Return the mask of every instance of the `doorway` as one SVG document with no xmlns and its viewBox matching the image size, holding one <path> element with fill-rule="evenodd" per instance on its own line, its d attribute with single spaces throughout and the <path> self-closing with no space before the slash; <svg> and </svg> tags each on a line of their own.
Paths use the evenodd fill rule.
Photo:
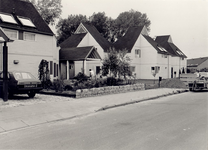
<svg viewBox="0 0 208 150">
<path fill-rule="evenodd" d="M 74 63 L 70 63 L 69 66 L 69 78 L 74 78 L 75 74 L 75 70 Z"/>
<path fill-rule="evenodd" d="M 173 67 L 171 67 L 171 78 L 173 78 Z"/>
</svg>

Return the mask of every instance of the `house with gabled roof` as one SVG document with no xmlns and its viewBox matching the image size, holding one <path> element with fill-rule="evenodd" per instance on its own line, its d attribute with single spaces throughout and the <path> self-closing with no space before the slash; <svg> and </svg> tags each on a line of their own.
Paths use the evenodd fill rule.
<svg viewBox="0 0 208 150">
<path fill-rule="evenodd" d="M 173 43 L 170 36 L 167 38 L 168 44 L 168 46 L 166 46 L 167 43 L 163 41 L 165 39 L 161 39 L 162 42 L 158 41 L 159 36 L 155 40 L 148 35 L 145 25 L 140 27 L 136 26 L 137 27 L 129 27 L 129 28 L 123 37 L 119 39 L 112 45 L 117 49 L 126 49 L 128 50 L 128 54 L 132 60 L 131 65 L 132 70 L 135 74 L 137 78 L 144 79 L 151 79 L 158 78 L 159 76 L 163 78 L 170 78 L 177 77 L 179 76 L 179 72 L 186 68 L 186 57 L 181 50 L 176 47 Z"/>
<path fill-rule="evenodd" d="M 155 40 L 158 43 L 162 46 L 170 53 L 169 62 L 169 73 L 171 78 L 180 76 L 180 72 L 181 73 L 187 70 L 187 56 L 174 44 L 170 35 L 166 35 L 162 36 L 157 36 Z"/>
<path fill-rule="evenodd" d="M 208 57 L 199 57 L 201 58 L 197 58 L 187 59 L 187 69 L 191 70 L 189 71 L 193 73 L 195 73 L 193 72 L 199 71 L 206 68 L 207 70 L 208 68 Z"/>
<path fill-rule="evenodd" d="M 66 48 L 70 49 L 71 48 L 75 49 L 77 47 L 81 47 L 94 46 L 101 59 L 105 57 L 105 55 L 110 47 L 114 47 L 117 50 L 127 50 L 127 54 L 131 59 L 130 68 L 133 73 L 137 78 L 142 79 L 154 79 L 160 77 L 164 78 L 179 77 L 179 70 L 186 67 L 186 57 L 181 50 L 178 49 L 173 43 L 170 36 L 167 39 L 167 43 L 161 39 L 162 42 L 152 39 L 148 34 L 147 30 L 145 26 L 139 26 L 129 27 L 125 34 L 114 43 L 108 42 L 97 30 L 94 26 L 85 23 L 81 23 L 77 29 L 74 35 L 71 36 L 61 44 L 61 48 L 60 53 Z M 87 68 L 93 69 L 96 72 L 98 72 L 96 69 L 100 68 L 102 65 L 101 61 L 94 65 L 94 69 L 93 65 L 85 64 L 85 66 L 91 66 Z M 64 57 L 60 54 L 60 60 Z M 67 68 L 71 68 L 69 65 Z"/>
<path fill-rule="evenodd" d="M 72 78 L 78 74 L 79 72 L 83 72 L 88 75 L 89 75 L 89 69 L 93 70 L 96 74 L 100 72 L 100 68 L 102 65 L 101 60 L 104 56 L 104 52 L 108 50 L 111 45 L 111 43 L 106 40 L 98 31 L 95 27 L 89 24 L 85 23 L 81 23 L 73 35 L 60 44 L 61 49 L 60 50 L 60 55 L 59 60 L 60 58 L 61 73 L 62 79 L 68 79 Z M 74 56 L 73 57 L 73 59 L 71 56 L 65 57 L 66 54 Z M 80 58 L 81 54 L 83 56 L 81 60 Z M 76 53 L 74 52 L 77 51 Z M 87 52 L 89 53 L 84 53 Z"/>
<path fill-rule="evenodd" d="M 59 71 L 59 47 L 57 47 L 57 42 L 56 38 L 54 34 L 49 27 L 42 18 L 33 5 L 33 4 L 28 1 L 24 0 L 0 0 L 0 29 L 11 39 L 15 41 L 7 44 L 9 48 L 8 53 L 8 70 L 15 70 L 26 71 L 31 72 L 34 76 L 38 77 L 38 68 L 40 63 L 42 59 L 49 61 L 50 76 L 52 80 L 58 77 Z M 2 56 L 3 50 L 2 45 L 0 45 L 0 70 L 4 69 L 3 68 L 2 61 L 3 60 Z"/>
</svg>

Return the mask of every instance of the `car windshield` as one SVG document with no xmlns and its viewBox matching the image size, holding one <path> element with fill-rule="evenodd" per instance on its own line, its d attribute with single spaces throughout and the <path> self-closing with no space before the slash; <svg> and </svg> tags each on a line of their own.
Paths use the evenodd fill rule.
<svg viewBox="0 0 208 150">
<path fill-rule="evenodd" d="M 22 72 L 16 72 L 15 71 L 14 76 L 16 80 L 23 79 L 34 79 L 34 78 L 30 73 Z"/>
</svg>

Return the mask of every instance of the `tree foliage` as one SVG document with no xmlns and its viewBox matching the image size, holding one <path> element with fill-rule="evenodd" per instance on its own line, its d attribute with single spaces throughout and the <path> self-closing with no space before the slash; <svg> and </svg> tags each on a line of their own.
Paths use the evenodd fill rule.
<svg viewBox="0 0 208 150">
<path fill-rule="evenodd" d="M 38 69 L 39 75 L 39 80 L 41 81 L 43 88 L 48 88 L 49 87 L 51 83 L 50 78 L 48 66 L 48 61 L 47 61 L 43 59 L 43 61 L 42 59 L 39 65 L 39 71 Z"/>
<path fill-rule="evenodd" d="M 66 19 L 60 19 L 57 25 L 56 25 L 58 37 L 58 43 L 61 43 L 62 42 L 74 33 L 81 22 L 86 22 L 88 21 L 86 16 L 82 15 L 71 15 Z"/>
<path fill-rule="evenodd" d="M 141 26 L 145 25 L 148 31 L 150 31 L 150 27 L 149 27 L 151 23 L 147 17 L 148 16 L 144 13 L 143 15 L 141 12 L 133 10 L 129 10 L 131 11 L 128 11 L 120 13 L 118 17 L 116 18 L 115 23 L 115 29 L 114 36 L 117 38 L 121 37 L 127 30 L 130 26 Z"/>
<path fill-rule="evenodd" d="M 89 19 L 91 24 L 94 25 L 97 30 L 106 38 L 108 37 L 108 29 L 109 31 L 108 26 L 108 18 L 105 14 L 105 12 L 100 12 L 96 13 L 93 13 L 92 17 L 91 15 Z"/>
<path fill-rule="evenodd" d="M 125 78 L 126 78 L 126 76 L 131 74 L 130 67 L 130 58 L 125 54 L 127 54 L 127 50 L 117 50 L 114 48 L 110 48 L 105 58 L 103 59 L 102 74 L 103 75 L 105 76 L 109 74 L 111 76 L 112 76 L 116 77 L 118 74 L 119 78 L 122 76 Z"/>
<path fill-rule="evenodd" d="M 40 14 L 46 23 L 49 25 L 49 24 L 54 25 L 56 20 L 57 19 L 59 18 L 62 12 L 62 9 L 61 0 L 30 0 L 36 8 L 37 10 Z"/>
<path fill-rule="evenodd" d="M 96 29 L 109 41 L 114 43 L 115 39 L 120 37 L 127 31 L 128 27 L 133 26 L 141 26 L 145 25 L 146 26 L 148 31 L 150 31 L 150 22 L 146 14 L 142 14 L 142 13 L 138 11 L 131 10 L 129 11 L 121 13 L 115 20 L 109 17 L 108 18 L 104 12 L 93 13 L 93 15 L 88 18 L 86 16 L 80 15 L 72 15 L 67 17 L 69 18 L 65 19 L 60 19 L 57 26 L 55 27 L 59 30 L 57 31 L 58 35 L 59 43 L 63 42 L 64 40 L 73 34 L 78 26 L 81 22 L 86 22 L 90 23 L 96 27 Z"/>
</svg>

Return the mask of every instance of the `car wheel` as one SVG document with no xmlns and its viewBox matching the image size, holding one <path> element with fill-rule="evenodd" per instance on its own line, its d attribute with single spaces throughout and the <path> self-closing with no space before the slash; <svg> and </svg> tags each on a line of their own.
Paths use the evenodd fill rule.
<svg viewBox="0 0 208 150">
<path fill-rule="evenodd" d="M 28 94 L 29 98 L 34 98 L 36 94 L 35 92 L 30 91 Z"/>
</svg>

